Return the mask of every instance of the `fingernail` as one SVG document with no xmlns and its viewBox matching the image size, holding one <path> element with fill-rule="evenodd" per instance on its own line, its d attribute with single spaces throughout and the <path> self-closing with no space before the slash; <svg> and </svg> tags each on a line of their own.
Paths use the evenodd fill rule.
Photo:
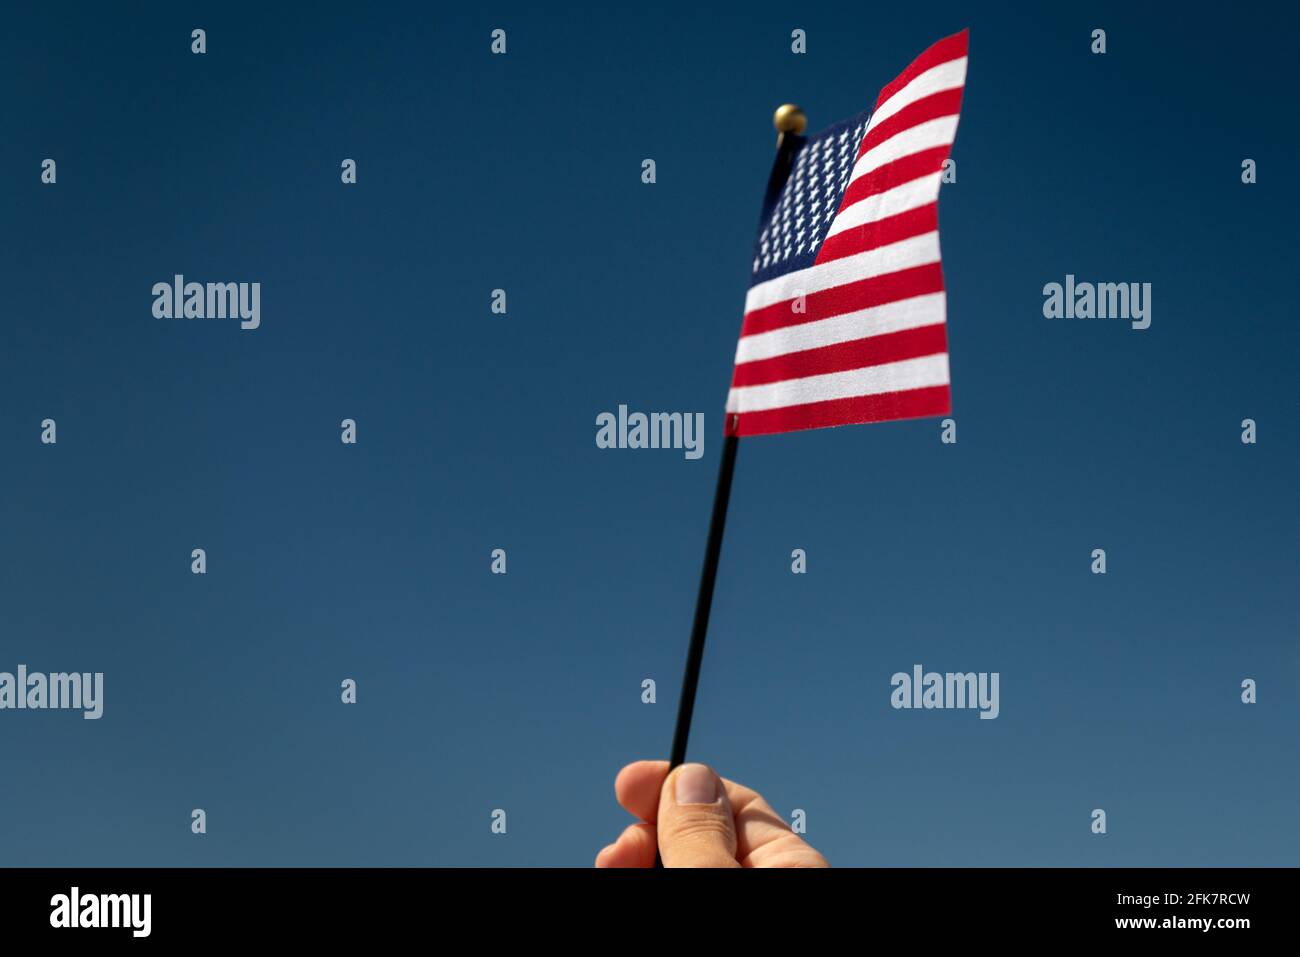
<svg viewBox="0 0 1300 957">
<path fill-rule="evenodd" d="M 675 783 L 675 798 L 678 805 L 705 804 L 713 804 L 718 798 L 718 778 L 710 768 L 701 764 L 686 764 L 679 770 Z"/>
</svg>

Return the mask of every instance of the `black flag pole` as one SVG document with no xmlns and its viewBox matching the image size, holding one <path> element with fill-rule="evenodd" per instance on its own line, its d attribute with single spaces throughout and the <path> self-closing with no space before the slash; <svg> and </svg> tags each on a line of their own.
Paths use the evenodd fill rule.
<svg viewBox="0 0 1300 957">
<path fill-rule="evenodd" d="M 724 442 L 707 541 L 703 568 L 700 581 L 670 757 L 670 769 L 684 763 L 708 623 L 738 446 L 738 436 L 726 435 Z"/>
<path fill-rule="evenodd" d="M 697 600 L 678 709 L 670 759 L 670 769 L 684 763 L 698 683 L 738 447 L 738 437 L 734 434 L 726 434 L 724 441 Z M 786 103 L 775 111 L 774 124 L 778 132 L 777 151 L 767 188 L 761 220 L 765 221 L 778 199 L 792 168 L 795 155 L 804 140 L 806 117 L 798 106 Z"/>
</svg>

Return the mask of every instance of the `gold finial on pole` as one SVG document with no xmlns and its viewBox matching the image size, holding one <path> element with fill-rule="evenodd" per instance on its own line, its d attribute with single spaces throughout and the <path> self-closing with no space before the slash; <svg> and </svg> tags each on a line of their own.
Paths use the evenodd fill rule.
<svg viewBox="0 0 1300 957">
<path fill-rule="evenodd" d="M 764 208 L 766 214 L 777 200 L 791 171 L 798 144 L 794 138 L 804 133 L 807 126 L 807 117 L 798 105 L 786 103 L 778 107 L 774 113 L 773 122 L 778 134 L 776 144 L 776 156 L 769 179 Z"/>
<path fill-rule="evenodd" d="M 798 134 L 803 134 L 808 126 L 806 116 L 801 108 L 794 104 L 784 104 L 776 109 L 773 120 L 774 126 L 779 134 L 791 133 Z"/>
</svg>

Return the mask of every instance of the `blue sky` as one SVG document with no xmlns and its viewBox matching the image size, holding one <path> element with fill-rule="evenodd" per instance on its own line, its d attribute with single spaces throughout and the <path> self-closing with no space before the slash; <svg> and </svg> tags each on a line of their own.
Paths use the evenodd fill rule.
<svg viewBox="0 0 1300 957">
<path fill-rule="evenodd" d="M 0 44 L 6 123 L 3 163 L 5 331 L 0 357 L 0 670 L 104 671 L 105 715 L 0 711 L 0 863 L 22 865 L 584 865 L 625 823 L 611 784 L 624 761 L 667 755 L 721 441 L 722 416 L 778 103 L 799 101 L 816 129 L 871 106 L 877 90 L 934 40 L 969 26 L 972 50 L 952 183 L 940 197 L 957 445 L 942 446 L 936 419 L 742 440 L 690 753 L 808 818 L 808 838 L 836 865 L 1258 865 L 1296 862 L 1297 554 L 1293 161 L 1298 146 L 1287 66 L 1295 14 L 1192 15 L 1116 4 L 1056 5 L 1038 12 L 770 3 L 716 10 L 369 7 L 291 11 L 253 4 L 14 10 Z M 889 677 L 919 662 L 927 669 L 1000 672 L 1001 716 L 891 710 Z M 150 287 L 178 273 L 200 281 L 260 281 L 262 327 L 154 320 Z M 1041 287 L 1071 274 L 1093 281 L 1152 282 L 1153 325 L 1045 320 Z M 596 448 L 595 416 L 618 408 L 705 413 L 705 455 Z M 508 55 L 488 53 L 494 27 L 507 29 Z M 343 677 L 359 682 L 356 706 L 338 701 Z M 489 313 L 492 289 L 508 291 L 508 315 Z M 38 442 L 45 417 L 58 420 L 58 445 Z M 341 419 L 358 421 L 357 445 L 339 443 Z M 495 547 L 508 550 L 508 575 L 488 572 Z M 39 183 L 43 158 L 58 160 L 57 185 Z M 344 157 L 358 160 L 358 184 L 339 183 Z M 791 549 L 807 550 L 808 574 L 790 574 Z M 1245 677 L 1259 681 L 1258 705 L 1239 702 Z M 1108 575 L 1089 574 L 1095 547 L 1107 549 Z M 192 28 L 207 30 L 208 54 L 190 54 Z M 194 547 L 208 551 L 208 574 L 189 573 Z M 190 809 L 202 807 L 209 833 L 190 834 Z M 1109 814 L 1105 837 L 1088 831 L 1095 807 Z M 1259 183 L 1241 184 L 1242 159 L 1258 161 Z M 807 30 L 808 54 L 789 52 L 793 28 Z M 507 834 L 490 833 L 492 809 L 508 811 Z M 1239 441 L 1245 417 L 1258 421 L 1258 444 Z M 1108 31 L 1105 56 L 1088 52 L 1096 27 Z M 645 677 L 658 681 L 658 703 L 640 702 Z M 656 159 L 657 184 L 641 183 L 642 159 Z"/>
</svg>

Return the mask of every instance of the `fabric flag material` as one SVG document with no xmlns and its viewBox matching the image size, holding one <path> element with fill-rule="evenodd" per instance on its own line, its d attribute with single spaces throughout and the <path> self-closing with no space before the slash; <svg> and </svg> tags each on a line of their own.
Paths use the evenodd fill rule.
<svg viewBox="0 0 1300 957">
<path fill-rule="evenodd" d="M 874 109 L 801 140 L 784 188 L 760 224 L 731 387 L 727 398 L 726 434 L 744 436 L 947 414 L 951 411 L 946 333 L 946 301 L 940 259 L 937 208 L 941 177 L 956 133 L 967 66 L 968 32 L 964 31 L 933 44 L 879 94 Z"/>
</svg>

